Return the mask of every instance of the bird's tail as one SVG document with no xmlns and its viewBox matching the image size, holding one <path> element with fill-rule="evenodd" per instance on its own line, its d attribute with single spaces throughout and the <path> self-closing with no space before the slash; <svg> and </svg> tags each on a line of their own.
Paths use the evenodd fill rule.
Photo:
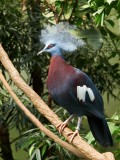
<svg viewBox="0 0 120 160">
<path fill-rule="evenodd" d="M 92 133 L 96 141 L 101 144 L 101 145 L 105 147 L 109 146 L 113 146 L 113 142 L 111 134 L 109 128 L 105 119 L 101 119 L 96 117 L 90 116 L 86 117 L 88 118 L 88 122 Z"/>
</svg>

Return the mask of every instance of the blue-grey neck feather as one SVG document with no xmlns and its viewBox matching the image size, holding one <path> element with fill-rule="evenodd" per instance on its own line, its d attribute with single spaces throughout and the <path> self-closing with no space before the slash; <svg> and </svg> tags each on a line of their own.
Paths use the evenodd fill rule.
<svg viewBox="0 0 120 160">
<path fill-rule="evenodd" d="M 50 52 L 51 56 L 59 55 L 59 56 L 63 57 L 61 49 L 60 49 L 56 47 L 55 49 Z"/>
</svg>

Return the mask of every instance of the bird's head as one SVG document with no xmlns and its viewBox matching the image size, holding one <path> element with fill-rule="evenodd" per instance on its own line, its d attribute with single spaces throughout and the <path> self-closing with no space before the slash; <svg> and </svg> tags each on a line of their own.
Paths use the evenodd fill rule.
<svg viewBox="0 0 120 160">
<path fill-rule="evenodd" d="M 40 42 L 46 45 L 45 46 L 38 54 L 40 54 L 44 52 L 50 52 L 52 56 L 58 54 L 56 55 L 61 55 L 62 51 L 65 51 L 70 52 L 74 51 L 79 47 L 83 46 L 85 44 L 84 41 L 78 38 L 73 36 L 69 31 L 69 30 L 74 28 L 75 27 L 68 24 L 70 23 L 68 23 L 61 22 L 57 24 L 52 26 L 49 25 L 44 28 L 46 29 L 41 30 Z"/>
<path fill-rule="evenodd" d="M 44 52 L 48 52 L 52 54 L 50 55 L 57 55 L 55 54 L 61 55 L 61 51 L 60 46 L 56 43 L 52 41 L 47 43 L 46 43 L 45 47 L 39 52 L 38 52 L 37 56 L 38 55 Z"/>
</svg>

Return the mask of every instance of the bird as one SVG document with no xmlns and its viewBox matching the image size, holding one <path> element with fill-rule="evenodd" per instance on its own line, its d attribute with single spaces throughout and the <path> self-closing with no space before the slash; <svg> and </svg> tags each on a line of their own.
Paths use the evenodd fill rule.
<svg viewBox="0 0 120 160">
<path fill-rule="evenodd" d="M 79 135 L 80 125 L 81 125 L 83 116 L 86 116 L 90 127 L 90 129 L 96 141 L 100 144 L 105 147 L 109 146 L 113 146 L 113 142 L 111 134 L 107 123 L 104 114 L 104 105 L 102 97 L 100 93 L 95 85 L 89 76 L 81 70 L 76 68 L 72 66 L 66 62 L 63 55 L 63 51 L 73 51 L 79 46 L 83 46 L 84 44 L 85 43 L 81 40 L 76 39 L 78 38 L 72 36 L 69 31 L 67 30 L 73 28 L 68 24 L 61 23 L 54 26 L 47 26 L 41 33 L 41 40 L 45 45 L 45 46 L 39 53 L 38 51 L 38 55 L 40 55 L 44 52 L 46 52 L 50 53 L 51 57 L 48 74 L 47 81 L 47 88 L 50 95 L 56 104 L 63 107 L 65 109 L 70 113 L 70 117 L 61 124 L 58 125 L 59 131 L 60 132 L 62 132 L 69 122 L 76 116 L 78 117 L 78 121 L 77 126 L 75 131 L 69 134 L 70 136 L 72 133 L 72 137 L 70 141 L 71 142 L 72 142 L 75 136 Z"/>
</svg>

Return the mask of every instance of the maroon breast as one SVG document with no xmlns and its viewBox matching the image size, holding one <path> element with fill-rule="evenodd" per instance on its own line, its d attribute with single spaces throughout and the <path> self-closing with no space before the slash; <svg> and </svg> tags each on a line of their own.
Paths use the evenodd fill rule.
<svg viewBox="0 0 120 160">
<path fill-rule="evenodd" d="M 56 90 L 61 88 L 62 86 L 63 90 L 69 81 L 69 84 L 72 79 L 73 81 L 72 76 L 73 74 L 74 76 L 75 71 L 73 67 L 67 64 L 62 57 L 57 55 L 58 56 L 53 56 L 51 59 L 50 65 L 49 68 L 48 76 L 47 81 L 47 87 L 49 91 L 56 89 Z"/>
</svg>

